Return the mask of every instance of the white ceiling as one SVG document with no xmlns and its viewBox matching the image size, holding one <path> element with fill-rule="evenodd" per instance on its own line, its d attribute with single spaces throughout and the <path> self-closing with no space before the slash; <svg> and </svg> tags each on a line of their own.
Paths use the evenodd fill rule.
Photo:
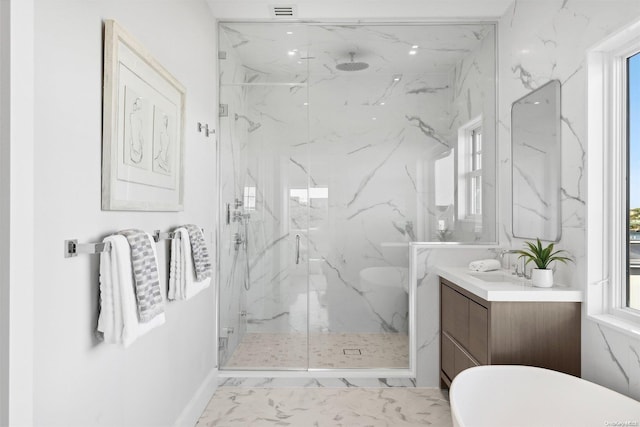
<svg viewBox="0 0 640 427">
<path fill-rule="evenodd" d="M 513 3 L 513 0 L 300 0 L 294 1 L 288 0 L 282 1 L 266 0 L 207 0 L 214 16 L 219 19 L 272 19 L 269 5 L 296 5 L 298 13 L 297 19 L 304 20 L 316 20 L 339 19 L 354 20 L 363 19 L 394 20 L 399 19 L 409 20 L 443 18 L 497 18 L 503 15 L 508 6 Z"/>
</svg>

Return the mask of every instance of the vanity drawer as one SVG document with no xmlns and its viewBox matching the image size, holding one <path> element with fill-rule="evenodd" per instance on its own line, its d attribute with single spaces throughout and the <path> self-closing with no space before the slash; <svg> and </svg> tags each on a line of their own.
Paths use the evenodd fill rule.
<svg viewBox="0 0 640 427">
<path fill-rule="evenodd" d="M 458 374 L 464 370 L 479 365 L 474 360 L 459 347 L 455 345 L 454 356 L 454 378 Z"/>
<path fill-rule="evenodd" d="M 463 295 L 444 284 L 441 284 L 441 320 L 442 330 L 447 333 L 464 347 L 468 347 L 469 341 L 469 299 Z"/>
<path fill-rule="evenodd" d="M 450 381 L 455 375 L 454 354 L 456 346 L 447 334 L 441 334 L 441 370 L 448 378 Z"/>
<path fill-rule="evenodd" d="M 469 343 L 467 348 L 469 352 L 480 364 L 484 365 L 488 364 L 488 310 L 483 306 L 473 301 L 469 300 Z"/>
<path fill-rule="evenodd" d="M 468 368 L 475 366 L 479 364 L 460 346 L 445 333 L 441 334 L 441 372 L 446 376 L 449 381 L 453 380 L 457 374 Z"/>
</svg>

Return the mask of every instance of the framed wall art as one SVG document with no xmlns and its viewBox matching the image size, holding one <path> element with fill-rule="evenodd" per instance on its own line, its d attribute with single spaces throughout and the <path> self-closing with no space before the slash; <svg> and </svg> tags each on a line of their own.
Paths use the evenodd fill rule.
<svg viewBox="0 0 640 427">
<path fill-rule="evenodd" d="M 102 210 L 161 211 L 183 211 L 183 161 L 185 88 L 114 20 L 106 20 L 105 25 L 104 54 L 102 187 Z"/>
</svg>

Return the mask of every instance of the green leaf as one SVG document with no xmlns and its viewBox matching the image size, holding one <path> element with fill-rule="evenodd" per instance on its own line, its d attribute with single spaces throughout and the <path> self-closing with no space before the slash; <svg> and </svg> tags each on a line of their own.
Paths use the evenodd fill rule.
<svg viewBox="0 0 640 427">
<path fill-rule="evenodd" d="M 516 253 L 520 254 L 519 258 L 525 258 L 525 265 L 533 261 L 539 269 L 547 269 L 550 263 L 555 261 L 565 263 L 574 261 L 570 258 L 562 255 L 569 252 L 562 250 L 558 250 L 554 251 L 555 247 L 555 243 L 550 243 L 544 248 L 539 238 L 537 238 L 535 243 L 528 241 L 524 241 L 525 245 L 528 250 L 517 250 Z"/>
</svg>

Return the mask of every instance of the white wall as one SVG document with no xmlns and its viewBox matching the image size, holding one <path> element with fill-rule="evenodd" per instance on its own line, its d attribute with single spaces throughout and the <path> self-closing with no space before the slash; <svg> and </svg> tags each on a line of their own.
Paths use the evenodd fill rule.
<svg viewBox="0 0 640 427">
<path fill-rule="evenodd" d="M 1 0 L 0 5 L 0 333 L 0 425 L 28 425 L 32 423 L 33 359 L 33 288 L 34 284 L 33 227 L 33 197 L 34 193 L 33 160 L 34 143 L 33 130 L 33 0 Z"/>
<path fill-rule="evenodd" d="M 94 242 L 119 229 L 132 228 L 168 230 L 180 224 L 195 223 L 212 232 L 215 228 L 215 137 L 206 138 L 195 130 L 198 121 L 215 125 L 215 67 L 216 35 L 213 17 L 203 0 L 101 0 L 97 1 L 35 0 L 35 120 L 31 125 L 35 130 L 35 310 L 34 421 L 36 425 L 118 426 L 171 425 L 179 419 L 187 422 L 203 408 L 187 406 L 202 385 L 204 402 L 209 398 L 215 374 L 215 307 L 213 286 L 187 302 L 169 302 L 166 311 L 166 324 L 141 338 L 126 350 L 101 343 L 94 335 L 98 313 L 98 256 L 84 255 L 65 260 L 62 249 L 64 239 L 78 238 L 80 242 Z M 185 211 L 177 213 L 101 211 L 102 47 L 102 23 L 103 19 L 115 19 L 136 38 L 186 87 L 185 154 Z M 161 283 L 167 282 L 168 245 L 158 244 Z"/>
<path fill-rule="evenodd" d="M 500 207 L 502 231 L 501 242 L 516 247 L 522 247 L 522 240 L 514 239 L 511 232 L 510 125 L 510 110 L 512 102 L 552 79 L 561 80 L 562 148 L 562 236 L 559 246 L 568 250 L 576 259 L 575 265 L 559 266 L 557 277 L 558 281 L 587 290 L 586 277 L 586 232 L 585 228 L 586 178 L 586 137 L 587 133 L 586 96 L 586 50 L 612 32 L 637 19 L 640 14 L 640 3 L 634 0 L 590 1 L 536 0 L 517 0 L 505 13 L 500 24 L 499 142 L 500 162 Z M 582 339 L 582 376 L 585 378 L 640 399 L 640 341 L 597 325 L 583 316 Z"/>
</svg>

